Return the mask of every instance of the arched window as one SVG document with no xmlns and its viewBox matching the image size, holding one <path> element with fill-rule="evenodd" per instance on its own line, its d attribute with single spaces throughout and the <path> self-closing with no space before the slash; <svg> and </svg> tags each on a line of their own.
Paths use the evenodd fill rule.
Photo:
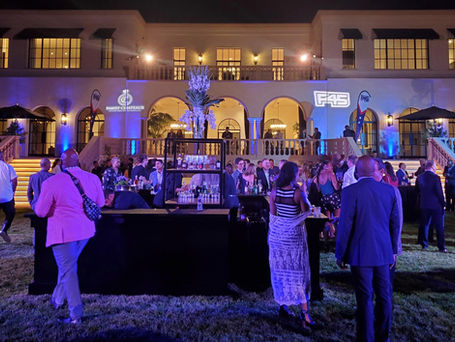
<svg viewBox="0 0 455 342">
<path fill-rule="evenodd" d="M 277 119 L 271 119 L 267 121 L 266 120 L 264 127 L 264 135 L 270 130 L 274 139 L 286 139 L 286 126 L 281 120 Z"/>
<path fill-rule="evenodd" d="M 399 120 L 400 144 L 400 157 L 426 157 L 426 140 L 425 136 L 426 128 L 426 120 Z M 400 118 L 402 116 L 408 115 L 417 111 L 417 108 L 407 108 L 400 114 Z"/>
<path fill-rule="evenodd" d="M 377 118 L 375 114 L 371 109 L 367 109 L 361 130 L 358 138 L 357 143 L 360 149 L 364 152 L 378 152 L 378 133 Z M 356 133 L 357 127 L 357 110 L 354 110 L 351 114 L 349 121 L 350 126 Z"/>
<path fill-rule="evenodd" d="M 232 119 L 226 119 L 222 121 L 221 121 L 219 125 L 218 126 L 218 138 L 221 139 L 222 137 L 223 132 L 225 132 L 226 127 L 229 127 L 229 131 L 231 132 L 234 139 L 240 139 L 240 134 L 241 132 L 240 125 L 236 120 Z"/>
<path fill-rule="evenodd" d="M 78 117 L 77 124 L 77 151 L 81 151 L 89 141 L 90 139 L 89 133 L 90 129 L 90 114 L 91 110 L 90 107 L 85 107 L 80 113 Z M 103 114 L 98 108 L 93 127 L 93 136 L 104 136 L 104 128 L 105 118 Z"/>
<path fill-rule="evenodd" d="M 30 120 L 29 139 L 29 155 L 50 156 L 55 156 L 56 125 L 55 121 L 44 121 L 32 119 Z M 50 119 L 55 119 L 55 115 L 53 110 L 46 106 L 41 106 L 33 110 L 43 115 Z"/>
</svg>

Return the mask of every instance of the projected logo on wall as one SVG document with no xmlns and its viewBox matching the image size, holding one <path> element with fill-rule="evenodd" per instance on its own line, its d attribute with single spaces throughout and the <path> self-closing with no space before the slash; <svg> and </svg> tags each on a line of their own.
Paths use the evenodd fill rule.
<svg viewBox="0 0 455 342">
<path fill-rule="evenodd" d="M 109 112 L 123 112 L 127 111 L 132 112 L 138 112 L 143 111 L 145 107 L 142 105 L 132 105 L 133 101 L 133 97 L 128 89 L 124 89 L 123 91 L 122 89 L 122 93 L 119 97 L 118 95 L 117 101 L 118 105 L 116 106 L 106 106 L 106 110 Z"/>
<path fill-rule="evenodd" d="M 334 108 L 346 108 L 350 106 L 350 94 L 346 92 L 342 92 L 320 91 L 314 91 L 314 99 L 315 107 L 323 107 L 327 105 Z"/>
</svg>

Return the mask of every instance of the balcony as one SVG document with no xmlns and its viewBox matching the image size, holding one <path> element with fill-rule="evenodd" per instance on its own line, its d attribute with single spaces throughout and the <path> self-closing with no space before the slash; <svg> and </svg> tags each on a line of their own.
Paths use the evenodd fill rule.
<svg viewBox="0 0 455 342">
<path fill-rule="evenodd" d="M 291 81 L 316 80 L 320 80 L 320 64 L 313 63 L 312 65 L 302 66 L 237 66 L 233 67 L 219 66 L 208 66 L 212 76 L 212 80 L 245 81 Z M 191 66 L 165 66 L 147 65 L 140 63 L 136 63 L 135 65 L 131 65 L 126 71 L 129 79 L 142 80 L 173 80 L 177 81 L 188 80 L 188 71 Z"/>
</svg>

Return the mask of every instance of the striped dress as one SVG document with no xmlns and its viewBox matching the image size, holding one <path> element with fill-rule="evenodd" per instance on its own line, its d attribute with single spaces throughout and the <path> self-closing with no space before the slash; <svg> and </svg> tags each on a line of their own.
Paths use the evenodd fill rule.
<svg viewBox="0 0 455 342">
<path fill-rule="evenodd" d="M 305 227 L 303 223 L 308 213 L 301 213 L 300 206 L 293 201 L 295 189 L 286 190 L 282 189 L 277 189 L 277 194 L 275 199 L 275 203 L 277 210 L 277 215 L 270 215 L 269 233 L 268 237 L 269 253 L 269 259 L 271 274 L 271 280 L 275 301 L 281 305 L 298 305 L 307 302 L 310 290 L 310 272 L 308 254 L 308 250 Z"/>
</svg>

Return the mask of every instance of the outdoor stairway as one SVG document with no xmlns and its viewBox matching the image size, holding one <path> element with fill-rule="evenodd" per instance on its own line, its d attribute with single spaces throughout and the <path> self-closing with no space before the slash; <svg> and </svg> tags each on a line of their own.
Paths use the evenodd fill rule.
<svg viewBox="0 0 455 342">
<path fill-rule="evenodd" d="M 18 183 L 15 195 L 15 204 L 16 208 L 30 208 L 27 197 L 27 192 L 29 180 L 30 175 L 39 171 L 40 171 L 40 164 L 41 158 L 23 158 L 21 159 L 15 159 L 9 163 L 14 167 L 14 168 L 18 177 Z M 51 164 L 53 161 L 51 159 Z"/>
<path fill-rule="evenodd" d="M 409 175 L 411 176 L 412 174 L 416 172 L 420 165 L 420 163 L 418 159 L 413 160 L 402 159 L 398 160 L 384 160 L 385 163 L 387 161 L 391 163 L 395 172 L 399 169 L 399 164 L 402 162 L 406 164 L 406 171 L 407 169 Z M 436 173 L 441 177 L 441 183 L 444 190 L 445 178 L 443 175 L 443 169 L 442 169 L 438 166 Z M 416 176 L 412 179 L 411 180 L 411 185 L 415 185 Z"/>
</svg>

